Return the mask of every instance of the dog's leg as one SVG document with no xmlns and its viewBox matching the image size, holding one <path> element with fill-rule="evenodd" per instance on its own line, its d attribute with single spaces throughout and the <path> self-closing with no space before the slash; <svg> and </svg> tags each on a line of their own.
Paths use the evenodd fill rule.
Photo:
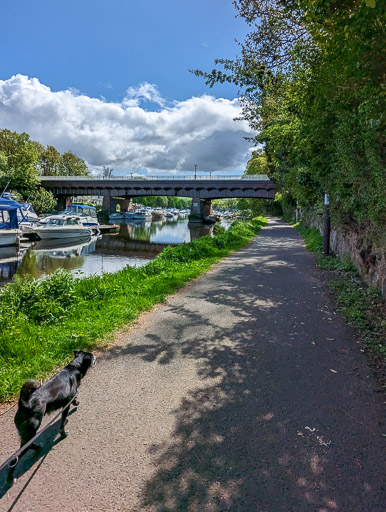
<svg viewBox="0 0 386 512">
<path fill-rule="evenodd" d="M 14 473 L 16 466 L 18 462 L 18 459 L 14 458 L 10 463 L 9 468 L 8 466 L 7 483 L 10 487 L 11 486 L 16 482 L 16 479 L 14 477 Z"/>
<path fill-rule="evenodd" d="M 62 438 L 64 438 L 68 435 L 67 434 L 65 431 L 65 426 L 67 423 L 67 418 L 66 420 L 69 411 L 69 407 L 65 407 L 67 408 L 63 409 L 62 416 L 61 415 L 60 434 Z"/>
<path fill-rule="evenodd" d="M 18 456 L 11 460 L 8 467 L 7 482 L 10 486 L 11 485 L 16 482 L 14 475 L 15 470 L 21 458 L 25 455 L 29 448 L 33 449 L 36 452 L 40 451 L 43 447 L 33 443 L 29 447 L 20 452 Z M 26 443 L 36 435 L 36 431 L 30 431 L 28 432 L 23 432 L 21 437 L 21 441 L 19 449 L 23 448 Z"/>
<path fill-rule="evenodd" d="M 22 432 L 21 438 L 20 449 L 29 441 L 35 436 L 39 426 L 40 426 L 40 421 L 36 428 L 35 428 L 28 431 Z M 36 451 L 40 450 L 41 446 L 38 445 L 34 442 L 24 451 L 20 454 L 19 458 L 30 448 Z"/>
<path fill-rule="evenodd" d="M 80 403 L 78 396 L 78 394 L 77 392 L 73 401 L 73 405 L 75 406 L 79 406 L 79 402 Z"/>
</svg>

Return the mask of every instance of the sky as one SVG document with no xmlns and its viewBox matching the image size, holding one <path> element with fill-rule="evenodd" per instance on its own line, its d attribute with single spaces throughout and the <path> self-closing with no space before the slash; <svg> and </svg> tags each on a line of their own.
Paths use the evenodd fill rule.
<svg viewBox="0 0 386 512">
<path fill-rule="evenodd" d="M 196 164 L 199 172 L 214 172 L 218 174 L 241 174 L 250 156 L 251 143 L 244 138 L 254 136 L 247 123 L 234 120 L 240 113 L 236 87 L 229 84 L 216 86 L 211 89 L 200 79 L 189 73 L 189 69 L 212 70 L 216 58 L 235 58 L 240 51 L 236 40 L 243 41 L 249 27 L 237 17 L 231 0 L 143 0 L 139 2 L 123 0 L 0 0 L 2 58 L 0 62 L 0 128 L 29 133 L 32 139 L 55 147 L 61 152 L 71 150 L 86 161 L 91 171 L 98 171 L 105 165 L 112 167 L 115 174 L 137 171 L 149 174 L 190 173 Z"/>
</svg>

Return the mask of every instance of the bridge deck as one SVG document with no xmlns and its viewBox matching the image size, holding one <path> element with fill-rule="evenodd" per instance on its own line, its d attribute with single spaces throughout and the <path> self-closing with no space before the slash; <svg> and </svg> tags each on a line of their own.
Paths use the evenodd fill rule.
<svg viewBox="0 0 386 512">
<path fill-rule="evenodd" d="M 200 177 L 196 180 L 190 176 L 168 177 L 145 179 L 133 179 L 126 177 L 103 178 L 90 176 L 42 176 L 40 179 L 43 186 L 57 196 L 89 195 L 129 197 L 148 196 L 175 196 L 207 199 L 226 198 L 266 198 L 273 199 L 275 195 L 275 184 L 265 175 L 256 176 L 238 177 L 230 176 L 222 177 L 218 176 L 209 178 Z"/>
</svg>

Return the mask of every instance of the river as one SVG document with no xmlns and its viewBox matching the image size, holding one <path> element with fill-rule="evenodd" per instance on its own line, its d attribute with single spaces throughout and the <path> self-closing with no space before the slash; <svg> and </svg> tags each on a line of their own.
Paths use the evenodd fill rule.
<svg viewBox="0 0 386 512">
<path fill-rule="evenodd" d="M 136 267 L 143 265 L 153 258 L 167 246 L 181 244 L 212 233 L 212 226 L 200 225 L 188 226 L 188 218 L 179 218 L 171 221 L 134 221 L 121 223 L 119 232 L 114 234 L 107 234 L 94 237 L 85 243 L 64 242 L 59 240 L 33 242 L 29 244 L 23 244 L 19 250 L 14 247 L 6 247 L 0 248 L 0 286 L 12 281 L 15 275 L 21 276 L 30 275 L 36 278 L 44 278 L 59 268 L 63 268 L 77 276 L 85 276 L 97 274 L 116 272 L 128 265 Z"/>
</svg>

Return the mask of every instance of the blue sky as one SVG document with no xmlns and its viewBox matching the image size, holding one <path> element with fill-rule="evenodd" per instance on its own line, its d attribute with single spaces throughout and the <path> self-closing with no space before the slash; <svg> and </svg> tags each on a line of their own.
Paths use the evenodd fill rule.
<svg viewBox="0 0 386 512">
<path fill-rule="evenodd" d="M 202 169 L 229 172 L 236 167 L 240 171 L 248 158 L 248 146 L 243 137 L 251 133 L 244 122 L 232 127 L 232 120 L 239 107 L 233 100 L 237 97 L 237 88 L 228 84 L 209 89 L 202 80 L 189 73 L 189 69 L 211 70 L 215 58 L 233 58 L 239 53 L 235 39 L 243 40 L 248 28 L 244 21 L 237 19 L 231 0 L 150 0 L 139 2 L 125 0 L 2 0 L 0 4 L 1 19 L 0 46 L 3 50 L 0 65 L 0 127 L 26 132 L 44 144 L 52 144 L 62 151 L 70 149 L 85 158 L 91 168 L 110 165 L 117 169 L 145 169 L 149 172 L 180 172 L 200 157 L 200 147 L 205 149 L 199 165 Z M 171 137 L 180 134 L 180 141 L 190 153 L 183 157 L 182 151 L 165 136 L 160 136 L 161 125 Z M 141 164 L 140 142 L 147 143 L 152 156 Z M 113 128 L 117 123 L 122 145 L 112 144 Z M 228 146 L 234 142 L 235 153 L 232 158 L 229 148 L 221 145 L 222 137 Z M 197 129 L 197 118 L 207 127 L 206 131 Z M 210 153 L 211 144 L 214 152 L 224 152 L 227 159 Z M 102 151 L 104 133 L 107 150 Z M 87 150 L 87 144 L 93 145 L 96 151 Z M 186 127 L 180 117 L 183 113 L 186 117 Z M 50 114 L 55 120 L 55 127 L 49 120 Z M 77 112 L 70 119 L 68 111 Z M 73 137 L 66 133 L 73 128 Z M 61 126 L 64 111 L 65 124 Z M 150 116 L 153 110 L 158 116 Z M 126 142 L 126 151 L 121 147 Z"/>
</svg>

